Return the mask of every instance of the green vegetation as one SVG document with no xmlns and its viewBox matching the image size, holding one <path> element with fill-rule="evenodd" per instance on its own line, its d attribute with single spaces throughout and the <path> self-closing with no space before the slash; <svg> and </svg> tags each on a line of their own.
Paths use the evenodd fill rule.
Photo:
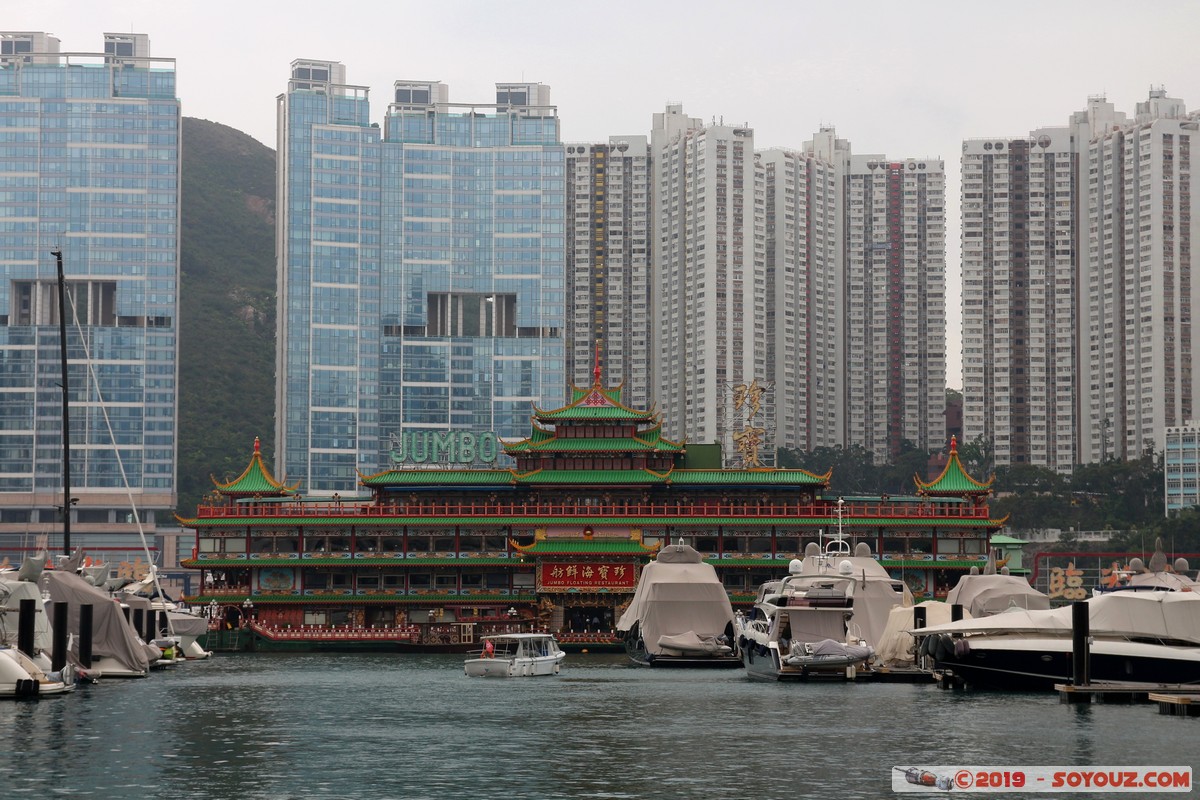
<svg viewBox="0 0 1200 800">
<path fill-rule="evenodd" d="M 1007 518 L 1014 532 L 1035 529 L 1059 529 L 1066 532 L 1060 546 L 1064 549 L 1084 549 L 1069 531 L 1114 530 L 1114 536 L 1102 549 L 1140 549 L 1160 535 L 1171 552 L 1200 552 L 1200 513 L 1193 511 L 1168 519 L 1164 517 L 1164 477 L 1161 458 L 1149 453 L 1134 461 L 1109 460 L 1103 463 L 1078 466 L 1068 477 L 1048 469 L 1024 464 L 993 468 L 991 446 L 978 439 L 960 446 L 959 457 L 969 475 L 983 482 L 995 474 L 991 504 L 993 519 Z M 858 445 L 850 448 L 820 448 L 811 452 L 779 450 L 780 466 L 799 467 L 822 475 L 832 467 L 831 492 L 842 494 L 913 494 L 913 474 L 927 480 L 937 476 L 926 472 L 930 453 L 907 446 L 896 464 L 876 466 L 870 453 Z"/>
<path fill-rule="evenodd" d="M 249 461 L 255 436 L 260 437 L 268 464 L 273 450 L 276 293 L 274 253 L 275 233 L 275 152 L 238 130 L 205 120 L 183 118 L 180 320 L 178 514 L 191 515 L 204 494 L 212 490 L 210 475 L 223 479 L 237 476 Z"/>
</svg>

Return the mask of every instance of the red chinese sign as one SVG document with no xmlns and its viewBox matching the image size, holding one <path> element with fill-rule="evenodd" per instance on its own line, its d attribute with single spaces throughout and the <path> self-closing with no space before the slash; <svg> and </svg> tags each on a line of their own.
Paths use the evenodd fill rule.
<svg viewBox="0 0 1200 800">
<path fill-rule="evenodd" d="M 584 563 L 544 563 L 540 565 L 538 580 L 539 591 L 568 590 L 592 591 L 601 590 L 633 590 L 636 585 L 636 570 L 633 564 L 621 564 L 586 562 Z"/>
</svg>

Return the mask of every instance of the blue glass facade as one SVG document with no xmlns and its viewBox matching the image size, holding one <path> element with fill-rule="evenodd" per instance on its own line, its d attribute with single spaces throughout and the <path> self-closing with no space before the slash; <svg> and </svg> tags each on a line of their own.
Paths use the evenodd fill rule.
<svg viewBox="0 0 1200 800">
<path fill-rule="evenodd" d="M 144 519 L 175 506 L 176 475 L 180 152 L 180 103 L 176 97 L 174 60 L 145 57 L 149 44 L 141 34 L 114 37 L 130 49 L 93 55 L 57 55 L 57 41 L 40 34 L 0 34 L 0 327 L 0 504 L 11 522 L 33 510 L 32 523 L 47 515 L 62 491 L 62 398 L 56 261 L 51 251 L 61 249 L 68 292 L 67 335 L 71 405 L 71 490 L 81 498 L 78 507 L 129 507 L 126 482 Z M 39 52 L 49 39 L 54 50 Z"/>
<path fill-rule="evenodd" d="M 553 109 L 391 105 L 382 130 L 370 123 L 367 90 L 337 82 L 342 66 L 329 62 L 293 62 L 290 90 L 280 98 L 280 151 L 287 154 L 279 174 L 283 216 L 280 243 L 280 340 L 277 449 L 289 483 L 300 479 L 308 492 L 354 491 L 359 475 L 387 468 L 391 435 L 414 429 L 493 432 L 502 437 L 525 437 L 533 404 L 556 408 L 564 398 L 565 231 L 565 154 Z M 330 78 L 319 84 L 314 73 Z"/>
</svg>

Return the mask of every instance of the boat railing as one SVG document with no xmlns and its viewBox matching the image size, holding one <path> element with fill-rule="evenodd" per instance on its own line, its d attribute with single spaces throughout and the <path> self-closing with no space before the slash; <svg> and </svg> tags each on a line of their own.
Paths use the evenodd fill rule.
<svg viewBox="0 0 1200 800">
<path fill-rule="evenodd" d="M 498 500 L 417 500 L 385 502 L 315 501 L 292 501 L 241 503 L 230 505 L 202 505 L 196 510 L 199 518 L 349 517 L 451 517 L 484 518 L 496 517 L 635 518 L 691 517 L 719 519 L 783 519 L 799 517 L 834 520 L 838 510 L 833 503 L 797 503 L 755 500 L 746 502 L 699 500 L 683 502 L 505 502 Z M 896 502 L 881 500 L 868 502 L 847 502 L 842 508 L 841 516 L 846 521 L 862 518 L 943 519 L 988 519 L 988 508 L 962 504 Z"/>
</svg>

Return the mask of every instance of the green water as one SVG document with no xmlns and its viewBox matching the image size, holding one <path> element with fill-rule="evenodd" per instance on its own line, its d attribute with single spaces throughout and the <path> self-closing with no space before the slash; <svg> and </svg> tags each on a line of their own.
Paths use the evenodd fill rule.
<svg viewBox="0 0 1200 800">
<path fill-rule="evenodd" d="M 1200 763 L 1200 719 L 1160 716 L 1151 704 L 1061 706 L 1056 696 L 952 693 L 927 685 L 775 684 L 749 681 L 740 670 L 668 671 L 631 666 L 623 655 L 569 655 L 559 677 L 528 679 L 469 679 L 462 674 L 460 655 L 223 655 L 135 681 L 110 681 L 81 688 L 74 696 L 0 703 L 0 728 L 5 732 L 0 782 L 5 797 L 186 798 L 604 798 L 891 798 L 891 767 L 918 765 L 1193 765 Z"/>
</svg>

